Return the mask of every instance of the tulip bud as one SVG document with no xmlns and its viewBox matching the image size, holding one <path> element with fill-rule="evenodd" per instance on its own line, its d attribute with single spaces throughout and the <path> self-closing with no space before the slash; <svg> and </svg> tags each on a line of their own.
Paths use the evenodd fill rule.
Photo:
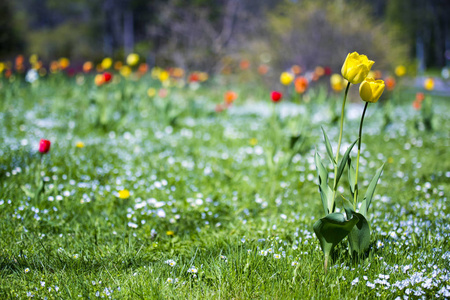
<svg viewBox="0 0 450 300">
<path fill-rule="evenodd" d="M 361 99 L 367 102 L 374 103 L 376 103 L 379 99 L 384 90 L 385 86 L 384 81 L 382 80 L 375 80 L 372 78 L 367 78 L 361 83 L 359 91 Z"/>
<path fill-rule="evenodd" d="M 48 140 L 42 139 L 40 141 L 39 147 L 39 151 L 41 154 L 45 154 L 49 152 L 51 144 L 52 143 Z"/>
<path fill-rule="evenodd" d="M 275 102 L 279 102 L 282 98 L 282 93 L 281 93 L 277 91 L 272 91 L 271 96 L 272 101 Z"/>
<path fill-rule="evenodd" d="M 356 52 L 348 54 L 342 67 L 341 72 L 343 77 L 353 84 L 357 84 L 362 82 L 368 75 L 371 68 L 374 63 L 374 61 L 369 60 L 366 55 L 361 55 Z"/>
</svg>

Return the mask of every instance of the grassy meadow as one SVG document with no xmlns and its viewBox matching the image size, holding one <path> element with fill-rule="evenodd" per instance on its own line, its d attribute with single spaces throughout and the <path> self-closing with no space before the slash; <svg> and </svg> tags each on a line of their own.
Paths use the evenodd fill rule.
<svg viewBox="0 0 450 300">
<path fill-rule="evenodd" d="M 449 98 L 426 92 L 422 109 L 414 109 L 412 102 L 420 89 L 399 85 L 376 104 L 369 105 L 365 120 L 360 167 L 360 189 L 364 191 L 376 169 L 386 163 L 370 209 L 371 247 L 364 259 L 352 259 L 345 240 L 338 245 L 341 254 L 334 256 L 328 273 L 324 274 L 322 252 L 311 226 L 322 214 L 314 157 L 316 149 L 331 172 L 332 166 L 326 159 L 321 126 L 326 130 L 334 150 L 339 132 L 339 115 L 343 92 L 329 91 L 329 79 L 318 80 L 301 96 L 284 87 L 282 102 L 272 103 L 269 91 L 261 82 L 238 80 L 225 76 L 213 77 L 204 82 L 162 84 L 148 74 L 140 78 L 115 76 L 110 83 L 96 86 L 93 76 L 54 74 L 30 83 L 18 77 L 13 80 L 0 77 L 0 298 L 71 299 L 361 299 L 429 299 L 450 297 L 450 206 L 448 200 L 450 173 L 449 147 L 450 111 Z M 355 87 L 351 87 L 347 107 L 342 152 L 356 139 L 363 105 Z M 230 107 L 218 107 L 229 89 L 238 96 Z M 42 155 L 37 149 L 41 138 L 51 140 L 50 152 Z M 346 187 L 347 175 L 340 184 Z M 348 189 L 338 188 L 344 196 Z"/>
</svg>

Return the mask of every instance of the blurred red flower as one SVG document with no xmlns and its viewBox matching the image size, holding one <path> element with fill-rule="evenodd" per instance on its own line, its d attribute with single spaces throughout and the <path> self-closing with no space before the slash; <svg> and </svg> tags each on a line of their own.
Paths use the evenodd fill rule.
<svg viewBox="0 0 450 300">
<path fill-rule="evenodd" d="M 108 82 L 111 81 L 112 77 L 112 74 L 108 72 L 106 72 L 103 74 L 104 82 Z"/>
<path fill-rule="evenodd" d="M 420 92 L 419 91 L 416 95 L 416 101 L 418 102 L 422 102 L 425 98 L 425 97 L 424 93 Z"/>
<path fill-rule="evenodd" d="M 273 102 L 279 102 L 282 98 L 282 93 L 277 91 L 272 91 L 271 94 L 271 98 Z"/>
<path fill-rule="evenodd" d="M 395 78 L 391 76 L 387 76 L 389 77 L 385 78 L 385 84 L 388 91 L 392 91 L 395 87 L 396 83 Z"/>
<path fill-rule="evenodd" d="M 48 153 L 50 149 L 51 143 L 50 141 L 45 139 L 41 139 L 40 141 L 39 148 L 39 152 L 43 154 Z"/>
</svg>

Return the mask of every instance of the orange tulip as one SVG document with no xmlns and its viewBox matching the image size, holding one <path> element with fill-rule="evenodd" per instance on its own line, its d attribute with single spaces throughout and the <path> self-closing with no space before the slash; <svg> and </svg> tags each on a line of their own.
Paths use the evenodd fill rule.
<svg viewBox="0 0 450 300">
<path fill-rule="evenodd" d="M 304 77 L 300 77 L 296 78 L 294 83 L 295 85 L 295 89 L 297 93 L 302 94 L 305 92 L 308 87 L 308 82 L 306 78 Z"/>
</svg>

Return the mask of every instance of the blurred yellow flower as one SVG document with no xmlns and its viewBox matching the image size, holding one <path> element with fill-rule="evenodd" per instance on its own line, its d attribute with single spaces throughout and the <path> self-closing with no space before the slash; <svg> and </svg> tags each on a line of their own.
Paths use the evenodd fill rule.
<svg viewBox="0 0 450 300">
<path fill-rule="evenodd" d="M 113 63 L 113 60 L 111 58 L 107 57 L 103 59 L 101 63 L 101 67 L 105 70 L 109 69 L 109 67 L 110 69 Z"/>
<path fill-rule="evenodd" d="M 130 192 L 126 189 L 122 189 L 124 190 L 119 191 L 119 198 L 124 199 L 126 199 L 130 197 Z"/>
<path fill-rule="evenodd" d="M 60 58 L 58 62 L 60 67 L 62 68 L 60 69 L 66 69 L 70 64 L 70 62 L 68 58 L 62 57 L 64 58 Z"/>
<path fill-rule="evenodd" d="M 85 145 L 83 142 L 80 141 L 76 143 L 76 147 L 78 148 L 82 148 L 86 146 Z"/>
<path fill-rule="evenodd" d="M 147 91 L 147 95 L 150 97 L 154 97 L 156 94 L 156 89 L 154 88 L 149 88 Z"/>
<path fill-rule="evenodd" d="M 424 88 L 429 91 L 433 90 L 434 88 L 434 82 L 433 78 L 427 78 L 424 83 Z"/>
<path fill-rule="evenodd" d="M 124 66 L 122 66 L 120 70 L 120 74 L 125 77 L 128 77 L 131 73 L 132 71 L 130 67 L 126 65 Z"/>
<path fill-rule="evenodd" d="M 257 145 L 258 142 L 256 138 L 251 138 L 249 142 L 251 146 L 253 146 Z"/>
<path fill-rule="evenodd" d="M 388 163 L 393 163 L 394 162 L 394 158 L 393 157 L 389 157 L 388 159 Z"/>
<path fill-rule="evenodd" d="M 204 81 L 208 80 L 209 76 L 208 73 L 204 72 L 200 72 L 198 73 L 199 79 L 200 82 L 204 82 Z"/>
<path fill-rule="evenodd" d="M 174 234 L 174 231 L 168 230 L 170 231 L 166 231 L 166 235 L 170 236 L 174 236 L 175 232 Z"/>
<path fill-rule="evenodd" d="M 348 54 L 346 58 L 342 67 L 341 72 L 342 76 L 352 84 L 357 84 L 362 82 L 367 76 L 371 68 L 374 63 L 374 61 L 368 59 L 366 55 L 361 55 L 356 52 Z"/>
<path fill-rule="evenodd" d="M 395 72 L 396 76 L 401 77 L 405 75 L 406 73 L 406 67 L 402 65 L 400 65 L 395 68 Z"/>
<path fill-rule="evenodd" d="M 166 70 L 163 70 L 159 73 L 158 78 L 161 82 L 165 82 L 166 81 L 169 79 L 170 75 Z"/>
<path fill-rule="evenodd" d="M 134 53 L 132 53 L 127 56 L 126 61 L 129 66 L 134 66 L 138 64 L 139 60 L 140 59 L 138 54 Z"/>
<path fill-rule="evenodd" d="M 5 68 L 5 64 L 2 62 L 0 62 L 0 73 L 2 73 Z"/>
<path fill-rule="evenodd" d="M 330 82 L 331 86 L 334 91 L 338 92 L 342 91 L 347 82 L 340 74 L 332 74 L 330 78 Z"/>
<path fill-rule="evenodd" d="M 29 59 L 30 64 L 32 64 L 32 65 L 38 62 L 38 56 L 36 54 L 32 54 Z"/>
<path fill-rule="evenodd" d="M 282 84 L 287 86 L 287 85 L 291 84 L 294 78 L 294 77 L 291 73 L 285 72 L 283 72 L 280 77 L 280 81 Z"/>
<path fill-rule="evenodd" d="M 376 80 L 372 78 L 367 78 L 361 83 L 359 91 L 361 99 L 367 102 L 374 103 L 376 103 L 379 99 L 384 90 L 385 86 L 384 81 L 382 80 Z"/>
</svg>

